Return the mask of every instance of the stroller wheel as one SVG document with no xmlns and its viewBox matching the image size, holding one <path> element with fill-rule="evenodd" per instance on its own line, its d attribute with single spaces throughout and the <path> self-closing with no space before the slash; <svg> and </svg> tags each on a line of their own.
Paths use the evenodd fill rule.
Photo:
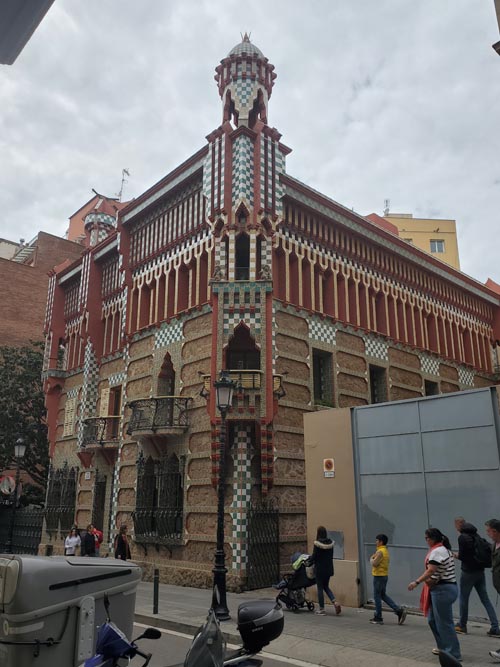
<svg viewBox="0 0 500 667">
<path fill-rule="evenodd" d="M 295 613 L 299 613 L 300 610 L 298 605 L 293 605 L 292 610 Z"/>
<path fill-rule="evenodd" d="M 310 612 L 314 611 L 315 606 L 314 602 L 309 602 L 311 601 L 307 602 L 307 607 Z"/>
</svg>

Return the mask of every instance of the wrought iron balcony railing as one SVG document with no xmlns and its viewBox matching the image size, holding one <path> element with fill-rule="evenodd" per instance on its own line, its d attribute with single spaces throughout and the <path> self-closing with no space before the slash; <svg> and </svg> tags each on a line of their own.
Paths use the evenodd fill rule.
<svg viewBox="0 0 500 667">
<path fill-rule="evenodd" d="M 262 372 L 258 370 L 231 370 L 227 372 L 231 380 L 236 383 L 237 390 L 260 390 L 262 386 Z M 273 375 L 273 391 L 279 399 L 285 395 L 282 385 L 283 375 Z M 203 375 L 203 394 L 208 395 L 211 390 L 211 375 Z"/>
<path fill-rule="evenodd" d="M 120 416 L 108 416 L 106 417 L 95 417 L 84 420 L 83 427 L 83 445 L 86 446 L 94 444 L 117 443 L 119 440 L 119 432 Z"/>
<path fill-rule="evenodd" d="M 135 541 L 141 543 L 160 544 L 164 544 L 168 545 L 181 543 L 183 538 L 183 528 L 184 518 L 182 509 L 174 507 L 166 507 L 146 508 L 142 507 L 136 509 L 132 516 L 134 525 L 134 537 Z"/>
<path fill-rule="evenodd" d="M 128 435 L 138 431 L 148 431 L 155 432 L 162 429 L 176 428 L 183 429 L 187 428 L 189 424 L 187 408 L 191 397 L 173 396 L 164 396 L 145 399 L 140 399 L 130 402 L 129 406 L 132 410 L 132 414 L 128 426 L 127 431 Z"/>
</svg>

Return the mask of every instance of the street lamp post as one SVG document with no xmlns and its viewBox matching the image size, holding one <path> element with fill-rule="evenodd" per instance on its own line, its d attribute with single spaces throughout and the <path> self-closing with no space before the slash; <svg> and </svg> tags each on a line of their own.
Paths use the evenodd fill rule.
<svg viewBox="0 0 500 667">
<path fill-rule="evenodd" d="M 225 453 L 226 431 L 226 415 L 232 404 L 232 398 L 235 385 L 227 371 L 221 371 L 219 379 L 213 383 L 216 390 L 216 402 L 221 415 L 219 454 L 218 500 L 217 509 L 217 540 L 213 573 L 213 588 L 212 607 L 219 621 L 230 620 L 229 610 L 227 606 L 226 585 L 226 574 L 224 544 L 224 511 L 225 489 Z"/>
<path fill-rule="evenodd" d="M 13 553 L 12 550 L 13 536 L 18 498 L 17 496 L 20 478 L 20 462 L 25 455 L 26 445 L 23 439 L 19 438 L 15 443 L 14 450 L 16 462 L 16 469 L 15 486 L 13 494 L 13 502 L 10 520 L 8 539 L 4 548 L 5 553 Z"/>
</svg>

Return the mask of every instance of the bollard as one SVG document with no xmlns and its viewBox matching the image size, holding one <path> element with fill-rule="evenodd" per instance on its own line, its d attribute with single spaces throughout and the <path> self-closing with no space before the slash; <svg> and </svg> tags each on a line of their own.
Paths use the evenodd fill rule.
<svg viewBox="0 0 500 667">
<path fill-rule="evenodd" d="M 153 583 L 153 614 L 158 614 L 159 594 L 159 569 L 155 568 L 154 570 Z"/>
</svg>

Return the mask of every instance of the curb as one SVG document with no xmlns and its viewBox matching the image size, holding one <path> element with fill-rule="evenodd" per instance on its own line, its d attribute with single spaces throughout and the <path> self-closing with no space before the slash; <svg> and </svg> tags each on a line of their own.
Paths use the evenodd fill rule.
<svg viewBox="0 0 500 667">
<path fill-rule="evenodd" d="M 136 613 L 134 616 L 134 622 L 166 630 L 173 630 L 187 634 L 194 635 L 202 623 L 202 620 L 198 623 L 188 623 L 170 619 L 160 616 L 154 616 L 146 614 Z M 234 644 L 241 644 L 241 635 L 229 631 L 225 631 L 221 625 L 222 633 L 226 642 Z"/>
</svg>

